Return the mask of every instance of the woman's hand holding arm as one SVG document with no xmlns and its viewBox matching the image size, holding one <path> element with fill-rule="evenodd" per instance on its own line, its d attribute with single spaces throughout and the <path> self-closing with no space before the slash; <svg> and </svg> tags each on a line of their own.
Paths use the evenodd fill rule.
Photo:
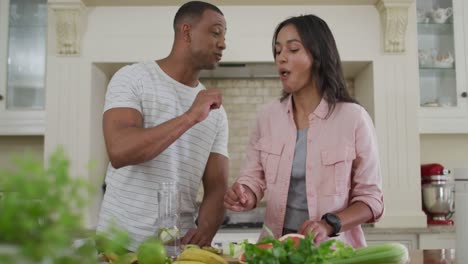
<svg viewBox="0 0 468 264">
<path fill-rule="evenodd" d="M 235 211 L 245 211 L 253 209 L 257 203 L 257 199 L 253 191 L 247 186 L 236 182 L 232 187 L 228 189 L 224 197 L 224 206 L 228 209 Z"/>
</svg>

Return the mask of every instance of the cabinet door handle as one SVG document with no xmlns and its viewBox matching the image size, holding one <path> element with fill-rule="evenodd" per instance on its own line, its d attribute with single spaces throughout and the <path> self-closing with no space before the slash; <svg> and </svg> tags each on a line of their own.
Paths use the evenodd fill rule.
<svg viewBox="0 0 468 264">
<path fill-rule="evenodd" d="M 468 93 L 466 92 L 462 92 L 461 95 L 461 97 L 466 98 L 468 95 Z"/>
<path fill-rule="evenodd" d="M 0 94 L 0 100 L 1 102 L 4 98 L 3 95 Z"/>
</svg>

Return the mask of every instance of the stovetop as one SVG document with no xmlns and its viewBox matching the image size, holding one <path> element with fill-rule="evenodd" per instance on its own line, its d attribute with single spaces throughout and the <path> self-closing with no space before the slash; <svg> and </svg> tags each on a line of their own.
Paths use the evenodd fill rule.
<svg viewBox="0 0 468 264">
<path fill-rule="evenodd" d="M 258 207 L 252 210 L 244 212 L 238 212 L 228 211 L 221 226 L 222 229 L 235 229 L 262 228 L 263 224 L 265 209 L 264 207 Z"/>
<path fill-rule="evenodd" d="M 263 226 L 263 222 L 245 222 L 241 223 L 228 223 L 222 224 L 220 228 L 225 229 L 237 229 L 242 228 L 240 229 L 257 228 L 262 228 Z"/>
</svg>

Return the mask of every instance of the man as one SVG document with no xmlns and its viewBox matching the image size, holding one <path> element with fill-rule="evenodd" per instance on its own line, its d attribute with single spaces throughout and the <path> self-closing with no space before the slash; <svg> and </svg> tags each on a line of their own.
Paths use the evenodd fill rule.
<svg viewBox="0 0 468 264">
<path fill-rule="evenodd" d="M 198 80 L 200 71 L 204 69 L 213 69 L 221 59 L 225 44 L 226 23 L 223 14 L 216 6 L 200 1 L 192 1 L 181 6 L 177 12 L 174 21 L 175 36 L 171 52 L 167 57 L 160 60 L 139 63 L 124 67 L 116 73 L 109 84 L 106 96 L 103 120 L 104 135 L 110 163 L 106 176 L 107 186 L 101 209 L 97 231 L 106 231 L 112 222 L 129 231 L 132 241 L 129 250 L 135 250 L 141 242 L 158 231 L 157 215 L 158 211 L 157 192 L 158 182 L 176 181 L 180 190 L 181 204 L 180 227 L 185 234 L 181 240 L 182 245 L 187 244 L 210 245 L 224 217 L 223 197 L 227 187 L 228 164 L 227 151 L 228 130 L 226 114 L 222 106 L 222 98 L 219 91 L 205 88 Z M 194 220 L 197 215 L 196 195 L 202 180 L 205 193 L 198 212 L 198 223 L 196 227 Z"/>
</svg>

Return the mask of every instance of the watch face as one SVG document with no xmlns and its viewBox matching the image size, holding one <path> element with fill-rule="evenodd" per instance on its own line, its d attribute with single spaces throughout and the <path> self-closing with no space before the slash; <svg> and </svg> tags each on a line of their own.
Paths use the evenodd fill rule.
<svg viewBox="0 0 468 264">
<path fill-rule="evenodd" d="M 330 223 L 336 223 L 334 224 L 340 223 L 340 221 L 336 215 L 332 214 L 328 214 L 327 217 L 328 217 L 328 221 L 332 222 Z"/>
<path fill-rule="evenodd" d="M 333 227 L 335 235 L 341 230 L 341 221 L 336 215 L 331 213 L 327 213 L 322 217 L 329 225 Z"/>
</svg>

